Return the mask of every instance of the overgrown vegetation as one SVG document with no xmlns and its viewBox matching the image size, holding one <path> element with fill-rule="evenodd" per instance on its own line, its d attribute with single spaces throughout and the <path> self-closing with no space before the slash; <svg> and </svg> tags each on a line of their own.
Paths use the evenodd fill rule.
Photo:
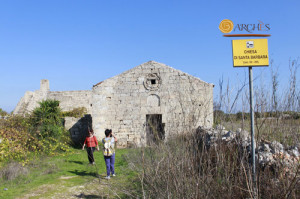
<svg viewBox="0 0 300 199">
<path fill-rule="evenodd" d="M 29 119 L 31 127 L 30 131 L 32 135 L 39 138 L 39 139 L 55 137 L 53 138 L 59 138 L 62 136 L 63 130 L 63 122 L 61 116 L 62 116 L 61 111 L 59 107 L 59 101 L 53 100 L 47 100 L 39 103 L 40 105 L 39 107 L 35 108 Z"/>
<path fill-rule="evenodd" d="M 74 110 L 62 112 L 62 116 L 65 117 L 73 117 L 78 118 L 83 117 L 86 113 L 87 115 L 87 109 L 84 107 L 81 107 L 77 108 L 72 109 Z"/>
<path fill-rule="evenodd" d="M 0 108 L 0 116 L 4 117 L 4 115 L 5 117 L 8 113 Z"/>
<path fill-rule="evenodd" d="M 153 198 L 255 198 L 251 179 L 248 155 L 235 144 L 220 144 L 210 148 L 206 148 L 204 144 L 205 138 L 196 132 L 189 135 L 176 137 L 163 144 L 152 145 L 151 147 L 138 149 L 135 153 L 128 156 L 128 160 L 133 170 L 138 171 L 142 192 L 138 197 Z M 258 198 L 297 198 L 300 193 L 299 173 L 296 174 L 296 178 L 286 176 L 283 168 L 278 168 L 274 171 L 262 168 L 258 168 Z M 300 171 L 298 166 L 298 172 Z"/>
<path fill-rule="evenodd" d="M 54 100 L 47 100 L 40 103 L 40 107 L 37 107 L 30 116 L 24 116 L 9 115 L 8 118 L 0 120 L 0 137 L 1 141 L 0 148 L 0 166 L 7 162 L 14 160 L 20 162 L 24 165 L 29 162 L 29 160 L 35 156 L 39 156 L 42 154 L 53 155 L 59 152 L 66 152 L 70 150 L 69 145 L 69 140 L 70 140 L 68 132 L 63 128 L 61 114 L 59 107 L 59 102 Z"/>
</svg>

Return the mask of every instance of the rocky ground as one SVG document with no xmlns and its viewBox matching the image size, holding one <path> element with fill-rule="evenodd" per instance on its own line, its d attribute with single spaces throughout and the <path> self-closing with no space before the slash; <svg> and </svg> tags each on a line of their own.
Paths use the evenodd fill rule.
<svg viewBox="0 0 300 199">
<path fill-rule="evenodd" d="M 259 166 L 263 168 L 268 167 L 273 169 L 276 168 L 283 168 L 287 174 L 294 175 L 297 170 L 299 170 L 300 160 L 300 144 L 298 143 L 293 146 L 286 146 L 276 141 L 271 142 L 266 140 L 257 140 L 256 143 L 256 148 L 255 153 L 256 161 Z M 217 145 L 221 143 L 230 144 L 236 144 L 249 155 L 249 158 L 251 158 L 251 138 L 250 133 L 246 131 L 241 129 L 237 129 L 236 131 L 229 131 L 225 129 L 222 125 L 218 125 L 215 129 L 209 129 L 199 128 L 198 131 L 205 139 L 205 145 L 209 148 Z"/>
</svg>

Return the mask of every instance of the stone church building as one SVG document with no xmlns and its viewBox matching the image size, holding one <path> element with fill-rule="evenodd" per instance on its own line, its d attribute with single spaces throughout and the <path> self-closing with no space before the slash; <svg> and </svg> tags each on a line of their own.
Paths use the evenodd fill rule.
<svg viewBox="0 0 300 199">
<path fill-rule="evenodd" d="M 27 91 L 14 110 L 14 114 L 21 114 L 30 113 L 34 108 L 38 106 L 38 102 L 47 99 L 55 99 L 60 101 L 60 106 L 63 111 L 68 111 L 78 107 L 86 107 L 89 119 L 79 118 L 66 118 L 65 126 L 70 129 L 73 139 L 83 134 L 82 123 L 89 121 L 87 125 L 92 126 L 96 135 L 99 140 L 104 137 L 104 130 L 108 128 L 113 130 L 119 139 L 118 144 L 121 147 L 126 147 L 130 145 L 143 145 L 159 139 L 164 139 L 179 133 L 187 133 L 200 126 L 212 127 L 213 121 L 213 84 L 207 83 L 195 77 L 161 63 L 150 61 L 133 68 L 121 74 L 105 80 L 94 85 L 91 90 L 79 91 L 49 91 L 49 80 L 41 80 L 41 86 L 39 90 L 33 92 Z"/>
</svg>

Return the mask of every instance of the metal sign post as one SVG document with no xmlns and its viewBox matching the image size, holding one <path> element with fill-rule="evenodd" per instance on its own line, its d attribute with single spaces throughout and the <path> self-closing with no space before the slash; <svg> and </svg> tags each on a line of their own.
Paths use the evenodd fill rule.
<svg viewBox="0 0 300 199">
<path fill-rule="evenodd" d="M 251 163 L 252 173 L 253 197 L 257 199 L 256 176 L 255 150 L 256 146 L 255 145 L 254 118 L 253 92 L 253 81 L 252 66 L 269 66 L 268 49 L 268 43 L 267 39 L 247 39 L 245 40 L 232 40 L 233 64 L 234 67 L 249 67 L 249 81 L 250 101 L 250 105 L 251 127 L 251 154 L 252 158 Z"/>
<path fill-rule="evenodd" d="M 255 140 L 254 123 L 254 118 L 253 93 L 253 81 L 252 68 L 250 65 L 249 70 L 249 81 L 250 99 L 250 107 L 251 125 L 251 147 L 252 165 L 252 178 L 253 184 L 254 190 L 256 186 L 256 176 L 255 151 L 256 146 L 255 145 Z"/>
</svg>

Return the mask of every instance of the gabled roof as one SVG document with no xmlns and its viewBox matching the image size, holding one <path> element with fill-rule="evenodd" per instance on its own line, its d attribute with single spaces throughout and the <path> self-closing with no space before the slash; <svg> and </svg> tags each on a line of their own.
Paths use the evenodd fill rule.
<svg viewBox="0 0 300 199">
<path fill-rule="evenodd" d="M 95 87 L 101 84 L 102 83 L 104 82 L 102 81 L 94 85 L 92 86 Z"/>
<path fill-rule="evenodd" d="M 126 74 L 131 72 L 137 69 L 138 68 L 144 68 L 150 65 L 155 67 L 159 66 L 157 67 L 163 68 L 167 68 L 172 70 L 172 72 L 176 72 L 183 75 L 188 76 L 192 78 L 196 79 L 202 82 L 203 83 L 209 84 L 213 86 L 214 86 L 213 84 L 209 83 L 206 82 L 197 77 L 191 75 L 181 71 L 177 69 L 175 69 L 165 64 L 154 61 L 149 61 L 135 67 L 128 70 L 120 74 L 110 78 L 109 79 L 115 78 Z M 107 80 L 105 80 L 93 85 L 93 88 L 99 85 L 105 81 Z"/>
</svg>

